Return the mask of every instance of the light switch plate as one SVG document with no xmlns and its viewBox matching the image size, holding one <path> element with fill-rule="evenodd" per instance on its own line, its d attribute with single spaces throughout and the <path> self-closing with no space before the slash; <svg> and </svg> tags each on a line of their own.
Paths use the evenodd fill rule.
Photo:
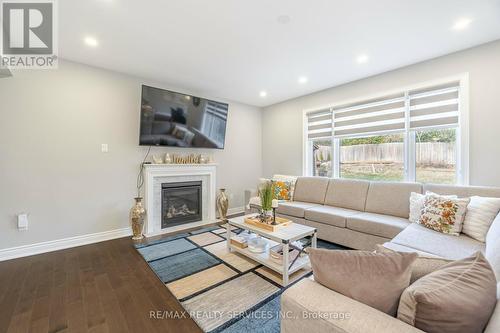
<svg viewBox="0 0 500 333">
<path fill-rule="evenodd" d="M 18 215 L 18 230 L 22 231 L 27 230 L 28 230 L 28 215 L 24 213 Z"/>
<path fill-rule="evenodd" d="M 109 151 L 108 146 L 108 144 L 101 144 L 101 150 L 103 153 L 107 153 Z"/>
</svg>

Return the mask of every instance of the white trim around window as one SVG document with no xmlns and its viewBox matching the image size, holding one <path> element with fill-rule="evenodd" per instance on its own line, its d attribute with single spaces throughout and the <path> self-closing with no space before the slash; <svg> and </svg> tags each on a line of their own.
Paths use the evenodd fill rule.
<svg viewBox="0 0 500 333">
<path fill-rule="evenodd" d="M 312 141 L 309 137 L 308 128 L 308 121 L 311 114 L 320 111 L 332 111 L 332 133 L 336 133 L 334 127 L 335 119 L 335 110 L 347 105 L 361 103 L 365 101 L 377 100 L 389 96 L 404 96 L 405 106 L 404 126 L 404 130 L 394 130 L 380 131 L 372 135 L 383 135 L 397 132 L 404 133 L 404 181 L 416 181 L 415 168 L 409 166 L 415 166 L 415 132 L 418 128 L 411 128 L 411 116 L 410 109 L 418 109 L 418 107 L 410 108 L 408 92 L 449 84 L 447 83 L 458 82 L 459 87 L 458 114 L 458 125 L 453 126 L 456 130 L 456 183 L 462 185 L 469 185 L 469 76 L 467 72 L 457 75 L 421 83 L 373 95 L 303 110 L 303 161 L 303 175 L 312 175 L 312 161 L 309 155 L 312 145 Z M 338 178 L 340 175 L 340 136 L 333 135 L 324 139 L 332 139 L 332 176 Z M 373 116 L 385 116 L 397 113 L 394 109 L 380 112 L 372 113 Z M 450 128 L 444 124 L 424 128 L 430 130 Z M 391 125 L 400 121 L 384 121 L 373 124 Z M 365 133 L 361 135 L 345 135 L 350 138 L 367 136 L 371 133 Z M 444 116 L 456 117 L 456 113 L 450 112 L 449 115 L 443 112 Z M 353 121 L 361 117 L 352 115 L 348 120 Z M 424 116 L 427 121 L 440 117 Z M 350 126 L 350 128 L 356 129 L 364 125 Z M 416 122 L 421 118 L 412 117 Z"/>
</svg>

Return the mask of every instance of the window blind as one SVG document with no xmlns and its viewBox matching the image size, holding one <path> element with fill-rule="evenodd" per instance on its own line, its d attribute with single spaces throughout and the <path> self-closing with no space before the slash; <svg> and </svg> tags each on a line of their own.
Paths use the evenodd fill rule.
<svg viewBox="0 0 500 333">
<path fill-rule="evenodd" d="M 208 113 L 212 114 L 217 117 L 221 118 L 225 120 L 227 119 L 228 109 L 228 105 L 226 104 L 216 102 L 212 101 L 207 101 L 206 109 L 205 109 Z"/>
<path fill-rule="evenodd" d="M 207 136 L 218 144 L 223 145 L 224 143 L 225 131 L 228 112 L 228 105 L 223 103 L 219 103 L 212 101 L 207 101 L 205 108 L 206 113 L 205 114 L 201 131 Z"/>
<path fill-rule="evenodd" d="M 401 130 L 405 130 L 405 95 L 402 93 L 375 100 L 371 100 L 343 106 L 334 109 L 333 114 L 333 135 L 336 137 L 349 136 L 358 136 L 375 134 L 381 132 Z"/>
<path fill-rule="evenodd" d="M 418 129 L 441 126 L 449 126 L 458 125 L 459 121 L 459 82 L 453 82 L 449 84 L 409 92 L 410 108 L 409 106 L 410 118 L 410 129 Z"/>
<path fill-rule="evenodd" d="M 307 137 L 310 139 L 316 138 L 331 137 L 332 133 L 332 111 L 329 109 L 319 111 L 315 111 L 307 114 Z"/>
</svg>

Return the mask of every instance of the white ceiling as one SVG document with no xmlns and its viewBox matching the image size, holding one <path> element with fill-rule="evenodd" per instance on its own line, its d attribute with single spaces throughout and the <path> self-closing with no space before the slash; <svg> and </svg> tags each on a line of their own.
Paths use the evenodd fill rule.
<svg viewBox="0 0 500 333">
<path fill-rule="evenodd" d="M 159 81 L 206 96 L 222 98 L 259 106 L 264 106 L 365 77 L 477 45 L 500 38 L 500 0 L 242 0 L 59 0 L 59 57 Z M 457 31 L 450 29 L 456 20 L 464 17 L 473 19 L 468 29 Z M 100 42 L 96 48 L 87 47 L 82 40 L 88 35 L 93 36 Z M 366 64 L 357 64 L 356 57 L 365 53 L 370 57 Z M 289 24 L 278 23 L 278 16 L 290 16 Z M 307 76 L 307 84 L 297 83 L 299 76 Z M 264 99 L 258 95 L 263 89 L 268 93 Z"/>
</svg>

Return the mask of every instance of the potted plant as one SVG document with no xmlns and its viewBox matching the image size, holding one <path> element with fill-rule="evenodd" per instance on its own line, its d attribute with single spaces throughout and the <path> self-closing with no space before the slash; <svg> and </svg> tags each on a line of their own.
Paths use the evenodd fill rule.
<svg viewBox="0 0 500 333">
<path fill-rule="evenodd" d="M 261 220 L 266 221 L 272 214 L 272 202 L 274 194 L 274 186 L 273 182 L 269 181 L 270 182 L 266 182 L 260 186 L 259 190 L 259 194 L 261 203 Z"/>
</svg>

